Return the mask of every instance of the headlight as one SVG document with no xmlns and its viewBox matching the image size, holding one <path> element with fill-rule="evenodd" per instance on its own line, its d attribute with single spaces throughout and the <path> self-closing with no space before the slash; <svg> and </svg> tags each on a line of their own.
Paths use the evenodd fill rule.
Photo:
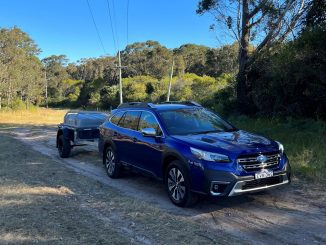
<svg viewBox="0 0 326 245">
<path fill-rule="evenodd" d="M 280 142 L 276 141 L 276 142 L 278 145 L 279 150 L 281 153 L 282 155 L 284 152 L 284 147 Z"/>
<path fill-rule="evenodd" d="M 229 162 L 231 161 L 228 156 L 221 154 L 209 152 L 204 151 L 194 148 L 190 147 L 190 149 L 193 155 L 199 159 L 202 159 L 207 161 L 218 162 Z"/>
</svg>

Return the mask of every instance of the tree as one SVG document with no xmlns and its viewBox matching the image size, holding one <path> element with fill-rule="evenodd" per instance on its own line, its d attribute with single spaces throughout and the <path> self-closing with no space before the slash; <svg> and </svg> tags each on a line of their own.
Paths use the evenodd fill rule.
<svg viewBox="0 0 326 245">
<path fill-rule="evenodd" d="M 121 57 L 123 64 L 129 68 L 123 70 L 123 77 L 135 76 L 146 75 L 154 77 L 159 79 L 169 74 L 170 67 L 172 63 L 172 52 L 168 49 L 155 41 L 148 41 L 144 42 L 137 42 L 127 46 L 121 53 Z"/>
<path fill-rule="evenodd" d="M 69 74 L 67 72 L 66 67 L 68 60 L 66 56 L 64 55 L 52 55 L 52 56 L 44 58 L 42 61 L 43 65 L 44 64 L 46 75 L 48 81 L 48 85 L 49 97 L 50 97 L 56 100 L 61 100 L 63 96 L 64 89 L 61 86 L 61 82 L 69 78 Z"/>
<path fill-rule="evenodd" d="M 280 46 L 277 51 L 267 52 L 259 57 L 259 62 L 255 62 L 252 68 L 248 74 L 249 79 L 253 79 L 252 88 L 252 98 L 253 104 L 257 109 L 260 114 L 271 115 L 277 115 L 281 114 L 305 117 L 326 118 L 326 52 L 325 48 L 326 38 L 326 25 L 305 30 L 298 38 L 297 38 Z"/>
<path fill-rule="evenodd" d="M 321 26 L 321 25 L 326 23 L 326 0 L 311 0 L 308 4 L 308 10 L 303 22 L 304 26 L 310 28 Z"/>
<path fill-rule="evenodd" d="M 14 27 L 9 29 L 4 28 L 0 29 L 0 103 L 2 107 L 2 98 L 6 98 L 8 107 L 12 105 L 12 101 L 18 96 L 26 101 L 27 105 L 30 100 L 36 100 L 37 90 L 39 90 L 39 83 L 41 83 L 40 75 L 41 65 L 37 56 L 39 54 L 39 50 L 33 40 L 24 32 L 18 28 Z"/>
<path fill-rule="evenodd" d="M 185 73 L 194 73 L 199 75 L 203 75 L 207 73 L 205 68 L 206 62 L 206 54 L 209 49 L 208 47 L 202 45 L 190 44 L 185 44 L 174 50 L 175 54 L 183 57 L 184 62 L 185 66 Z"/>
<path fill-rule="evenodd" d="M 74 75 L 74 79 L 81 80 L 85 80 L 86 82 L 90 82 L 94 80 L 101 79 L 107 80 L 109 84 L 114 84 L 118 82 L 117 77 L 118 79 L 118 69 L 116 69 L 116 65 L 117 65 L 115 57 L 111 57 L 105 56 L 106 57 L 95 58 L 81 59 L 78 63 L 77 67 L 77 71 L 73 72 L 72 74 Z M 67 70 L 69 67 L 69 73 L 71 69 L 68 65 Z"/>
<path fill-rule="evenodd" d="M 224 73 L 229 73 L 236 74 L 236 72 L 238 68 L 238 51 L 239 47 L 237 43 L 233 43 L 235 44 L 222 46 L 221 48 L 210 49 L 207 51 L 206 58 L 207 59 L 206 64 L 206 74 L 210 76 L 217 77 Z"/>
<path fill-rule="evenodd" d="M 213 14 L 219 26 L 221 31 L 227 30 L 231 37 L 235 39 L 239 44 L 239 65 L 237 79 L 237 100 L 239 105 L 239 109 L 243 111 L 248 104 L 247 95 L 249 87 L 247 79 L 247 68 L 254 62 L 258 55 L 264 50 L 272 47 L 284 41 L 294 29 L 305 8 L 306 0 L 279 0 L 281 1 L 272 0 L 201 0 L 198 5 L 197 13 L 202 14 L 208 12 Z M 255 48 L 251 53 L 250 51 L 250 44 L 254 44 Z"/>
</svg>

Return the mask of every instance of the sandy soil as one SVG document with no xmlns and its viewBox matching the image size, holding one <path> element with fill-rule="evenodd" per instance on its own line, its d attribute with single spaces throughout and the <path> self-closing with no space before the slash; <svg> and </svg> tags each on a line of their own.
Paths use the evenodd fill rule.
<svg viewBox="0 0 326 245">
<path fill-rule="evenodd" d="M 122 179 L 113 180 L 107 177 L 98 154 L 96 144 L 83 147 L 77 147 L 72 150 L 72 156 L 67 159 L 59 158 L 55 144 L 56 128 L 46 127 L 35 127 L 31 128 L 12 128 L 10 134 L 39 152 L 47 156 L 59 164 L 63 164 L 77 173 L 98 181 L 103 184 L 112 187 L 121 193 L 138 200 L 144 201 L 158 208 L 162 211 L 185 219 L 197 222 L 206 228 L 208 233 L 221 232 L 241 240 L 245 243 L 264 244 L 274 244 L 278 243 L 287 244 L 326 244 L 326 195 L 321 186 L 310 186 L 306 183 L 296 179 L 288 186 L 263 192 L 264 193 L 225 198 L 207 198 L 201 201 L 194 207 L 190 209 L 183 209 L 176 207 L 169 201 L 162 184 L 149 178 L 130 173 L 126 174 Z"/>
</svg>

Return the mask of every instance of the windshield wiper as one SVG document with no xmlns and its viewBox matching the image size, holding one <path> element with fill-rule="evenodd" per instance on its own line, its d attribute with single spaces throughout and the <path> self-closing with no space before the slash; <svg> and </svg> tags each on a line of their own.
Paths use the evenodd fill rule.
<svg viewBox="0 0 326 245">
<path fill-rule="evenodd" d="M 239 130 L 236 128 L 233 128 L 225 130 L 225 132 L 234 132 Z"/>
<path fill-rule="evenodd" d="M 223 132 L 220 130 L 206 130 L 208 131 L 204 131 L 191 133 L 190 134 L 198 135 L 196 134 L 205 134 L 210 133 Z"/>
</svg>

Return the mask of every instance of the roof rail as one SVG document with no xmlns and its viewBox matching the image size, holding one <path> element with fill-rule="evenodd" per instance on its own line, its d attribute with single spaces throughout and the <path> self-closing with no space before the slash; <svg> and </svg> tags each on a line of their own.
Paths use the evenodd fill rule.
<svg viewBox="0 0 326 245">
<path fill-rule="evenodd" d="M 117 108 L 119 109 L 124 108 L 155 108 L 155 104 L 151 103 L 143 102 L 128 102 L 120 104 Z M 162 102 L 158 104 L 180 104 L 184 105 L 193 106 L 202 107 L 199 103 L 192 101 L 171 101 L 167 102 Z"/>
<path fill-rule="evenodd" d="M 147 107 L 153 108 L 154 106 L 154 104 L 145 102 L 128 102 L 120 104 L 117 108 L 119 109 L 124 108 L 149 108 Z"/>
<path fill-rule="evenodd" d="M 169 101 L 159 103 L 161 104 L 179 104 L 188 105 L 201 107 L 203 106 L 198 103 L 194 101 L 190 101 L 190 100 L 188 101 Z"/>
</svg>

